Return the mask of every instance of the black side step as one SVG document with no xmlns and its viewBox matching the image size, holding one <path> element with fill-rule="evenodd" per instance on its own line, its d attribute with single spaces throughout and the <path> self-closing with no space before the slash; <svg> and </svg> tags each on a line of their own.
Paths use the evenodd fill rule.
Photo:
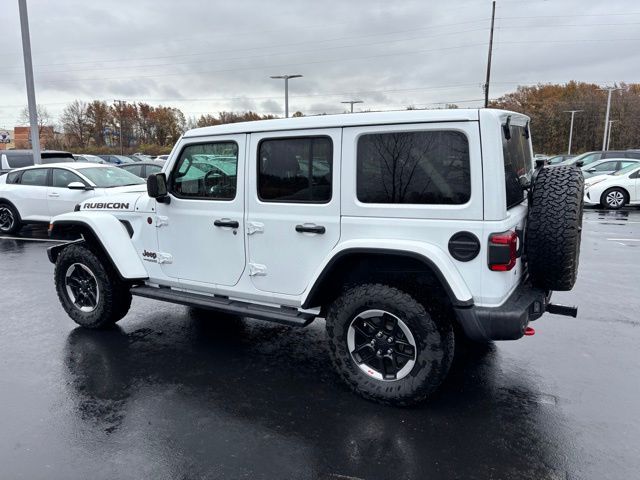
<svg viewBox="0 0 640 480">
<path fill-rule="evenodd" d="M 161 288 L 145 286 L 135 286 L 130 289 L 132 295 L 189 306 L 201 308 L 264 320 L 291 326 L 304 327 L 316 318 L 313 314 L 300 312 L 296 309 L 281 308 L 247 303 L 222 297 L 215 297 L 174 290 L 170 288 Z"/>
</svg>

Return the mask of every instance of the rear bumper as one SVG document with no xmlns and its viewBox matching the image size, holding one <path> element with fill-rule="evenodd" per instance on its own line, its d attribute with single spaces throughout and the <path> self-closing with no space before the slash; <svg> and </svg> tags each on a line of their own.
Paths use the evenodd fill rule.
<svg viewBox="0 0 640 480">
<path fill-rule="evenodd" d="M 522 337 L 529 322 L 538 319 L 545 311 L 551 295 L 543 290 L 535 288 L 527 283 L 522 283 L 503 304 L 497 307 L 480 307 L 476 306 L 455 308 L 457 319 L 466 336 L 475 341 L 502 340 L 514 340 Z"/>
</svg>

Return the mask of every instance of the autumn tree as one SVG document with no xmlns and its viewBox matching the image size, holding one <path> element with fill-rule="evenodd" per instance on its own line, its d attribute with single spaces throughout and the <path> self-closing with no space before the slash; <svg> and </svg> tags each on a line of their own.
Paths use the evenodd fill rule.
<svg viewBox="0 0 640 480">
<path fill-rule="evenodd" d="M 109 106 L 105 101 L 94 100 L 87 105 L 87 117 L 89 125 L 89 134 L 95 145 L 100 147 L 105 145 L 105 131 L 111 122 L 111 111 Z"/>
</svg>

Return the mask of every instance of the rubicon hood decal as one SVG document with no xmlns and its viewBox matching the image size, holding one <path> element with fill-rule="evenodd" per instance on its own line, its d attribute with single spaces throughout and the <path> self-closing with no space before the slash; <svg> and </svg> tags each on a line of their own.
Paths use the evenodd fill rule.
<svg viewBox="0 0 640 480">
<path fill-rule="evenodd" d="M 82 210 L 93 209 L 102 209 L 115 210 L 119 209 L 130 210 L 130 202 L 89 202 L 82 204 Z"/>
</svg>

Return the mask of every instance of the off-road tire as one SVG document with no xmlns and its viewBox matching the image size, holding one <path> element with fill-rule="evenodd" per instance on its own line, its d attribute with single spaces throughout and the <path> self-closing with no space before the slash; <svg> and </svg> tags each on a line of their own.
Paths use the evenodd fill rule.
<svg viewBox="0 0 640 480">
<path fill-rule="evenodd" d="M 67 314 L 80 326 L 93 329 L 109 328 L 124 317 L 130 308 L 132 297 L 127 283 L 122 281 L 111 265 L 106 261 L 101 260 L 96 253 L 89 245 L 80 243 L 68 246 L 61 251 L 56 261 L 54 279 L 58 297 Z M 90 312 L 83 312 L 73 304 L 67 292 L 65 284 L 65 276 L 68 268 L 75 263 L 82 264 L 90 270 L 96 278 L 98 288 L 100 293 L 98 303 L 94 310 Z"/>
<path fill-rule="evenodd" d="M 584 179 L 580 170 L 573 166 L 557 166 L 544 168 L 539 171 L 532 190 L 526 230 L 525 249 L 528 270 L 533 286 L 548 290 L 567 291 L 572 289 L 576 281 L 578 269 L 581 238 L 583 209 Z"/>
<path fill-rule="evenodd" d="M 616 210 L 620 209 L 629 203 L 629 196 L 627 192 L 621 188 L 617 187 L 612 188 L 608 189 L 601 195 L 600 203 L 603 208 L 611 210 Z M 613 192 L 617 192 L 618 194 L 622 196 L 622 203 L 618 204 L 619 205 L 614 205 L 607 201 L 607 196 Z"/>
<path fill-rule="evenodd" d="M 430 314 L 424 305 L 407 293 L 393 287 L 381 284 L 363 284 L 348 289 L 329 306 L 326 318 L 326 327 L 329 343 L 329 352 L 333 363 L 339 374 L 351 389 L 365 398 L 381 403 L 402 406 L 409 406 L 426 400 L 441 384 L 449 371 L 454 356 L 454 334 L 452 325 L 449 319 L 440 318 L 438 314 Z M 384 310 L 400 318 L 410 330 L 417 344 L 416 361 L 410 372 L 403 378 L 391 381 L 379 380 L 371 377 L 362 371 L 352 357 L 347 344 L 347 332 L 352 320 L 360 313 L 372 309 Z"/>
<path fill-rule="evenodd" d="M 1 211 L 6 209 L 9 215 L 11 215 L 13 219 L 13 223 L 10 227 L 4 228 L 0 225 L 0 234 L 5 234 L 10 235 L 15 234 L 19 232 L 23 225 L 18 211 L 11 204 L 4 202 L 0 202 L 0 213 L 2 213 Z"/>
</svg>

